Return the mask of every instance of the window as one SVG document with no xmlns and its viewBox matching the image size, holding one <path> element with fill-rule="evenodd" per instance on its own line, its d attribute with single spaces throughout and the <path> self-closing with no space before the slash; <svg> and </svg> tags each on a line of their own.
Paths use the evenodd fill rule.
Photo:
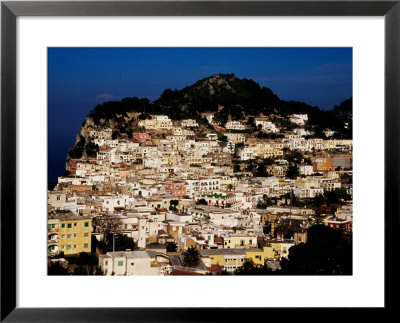
<svg viewBox="0 0 400 323">
<path fill-rule="evenodd" d="M 67 248 L 65 249 L 70 250 L 71 249 L 71 245 L 67 245 Z"/>
<path fill-rule="evenodd" d="M 61 196 L 58 195 L 56 199 L 58 200 L 56 201 L 60 201 L 61 200 Z"/>
<path fill-rule="evenodd" d="M 118 261 L 118 266 L 123 266 L 123 261 Z"/>
<path fill-rule="evenodd" d="M 72 226 L 71 222 L 70 224 L 69 222 L 67 225 L 67 228 L 71 228 Z"/>
<path fill-rule="evenodd" d="M 65 224 L 62 224 L 62 228 L 65 228 Z"/>
<path fill-rule="evenodd" d="M 71 236 L 69 233 L 67 236 L 68 239 L 72 237 Z"/>
<path fill-rule="evenodd" d="M 76 249 L 76 245 L 74 245 L 73 248 Z"/>
<path fill-rule="evenodd" d="M 84 234 L 84 237 L 88 237 L 88 233 L 86 231 Z"/>
<path fill-rule="evenodd" d="M 62 238 L 66 238 L 65 237 L 64 233 L 63 235 L 61 235 Z"/>
<path fill-rule="evenodd" d="M 132 261 L 131 266 L 134 266 L 134 263 Z"/>
<path fill-rule="evenodd" d="M 88 243 L 84 243 L 84 249 L 87 249 L 88 247 Z"/>
<path fill-rule="evenodd" d="M 61 245 L 61 249 L 64 249 L 64 245 Z"/>
<path fill-rule="evenodd" d="M 84 225 L 86 227 L 90 226 L 89 225 L 89 222 L 85 222 Z"/>
<path fill-rule="evenodd" d="M 77 226 L 77 223 L 74 223 L 74 226 Z"/>
</svg>

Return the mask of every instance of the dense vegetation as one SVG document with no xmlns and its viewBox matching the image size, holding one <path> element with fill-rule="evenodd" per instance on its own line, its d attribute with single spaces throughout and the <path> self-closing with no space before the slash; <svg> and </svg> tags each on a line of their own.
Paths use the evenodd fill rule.
<svg viewBox="0 0 400 323">
<path fill-rule="evenodd" d="M 192 85 L 179 90 L 165 89 L 158 100 L 151 102 L 146 98 L 130 97 L 125 98 L 120 101 L 110 101 L 97 105 L 88 116 L 98 127 L 108 127 L 113 123 L 113 131 L 112 138 L 131 137 L 132 133 L 139 130 L 133 121 L 141 120 L 150 118 L 150 114 L 167 115 L 174 120 L 178 120 L 188 118 L 195 119 L 202 125 L 213 129 L 201 113 L 214 112 L 214 120 L 222 124 L 229 120 L 243 120 L 248 118 L 247 124 L 251 127 L 244 132 L 257 132 L 254 122 L 254 117 L 262 114 L 267 116 L 283 130 L 289 130 L 298 127 L 287 119 L 278 117 L 293 114 L 308 114 L 309 119 L 305 128 L 314 132 L 314 137 L 324 138 L 323 131 L 328 128 L 335 131 L 333 138 L 351 138 L 352 134 L 351 119 L 352 99 L 345 100 L 331 111 L 323 111 L 316 107 L 302 102 L 281 100 L 271 89 L 261 86 L 253 80 L 236 78 L 234 74 L 217 74 L 198 81 Z M 69 154 L 70 158 L 81 158 L 84 153 L 90 156 L 96 155 L 96 147 L 86 142 L 81 138 L 74 147 L 70 149 Z M 281 135 L 267 135 L 262 132 L 258 131 L 258 138 L 277 138 Z M 128 113 L 136 113 L 134 117 Z M 345 122 L 350 123 L 345 128 Z"/>
<path fill-rule="evenodd" d="M 218 74 L 201 80 L 180 90 L 165 89 L 159 99 L 151 103 L 147 98 L 140 99 L 136 97 L 130 98 L 125 98 L 120 101 L 110 101 L 97 105 L 91 112 L 89 116 L 98 124 L 101 119 L 120 118 L 126 116 L 128 112 L 142 113 L 139 119 L 144 119 L 149 114 L 166 114 L 172 119 L 194 118 L 200 119 L 200 113 L 211 112 L 216 113 L 215 118 L 219 121 L 226 122 L 228 115 L 234 120 L 240 120 L 246 115 L 265 115 L 276 114 L 287 115 L 295 113 L 307 113 L 309 117 L 309 127 L 319 126 L 324 129 L 329 128 L 333 129 L 342 128 L 343 123 L 337 112 L 329 111 L 323 111 L 316 107 L 300 102 L 282 100 L 268 88 L 262 87 L 254 81 L 245 78 L 239 79 L 233 74 Z M 339 109 L 343 105 L 347 107 L 351 99 L 343 101 Z"/>
<path fill-rule="evenodd" d="M 308 242 L 302 243 L 292 246 L 289 250 L 288 258 L 282 258 L 281 263 L 281 269 L 273 271 L 266 265 L 257 265 L 250 259 L 246 260 L 242 267 L 235 271 L 235 275 L 352 275 L 352 251 L 351 234 L 338 229 L 334 229 L 323 225 L 313 225 L 308 231 Z"/>
</svg>

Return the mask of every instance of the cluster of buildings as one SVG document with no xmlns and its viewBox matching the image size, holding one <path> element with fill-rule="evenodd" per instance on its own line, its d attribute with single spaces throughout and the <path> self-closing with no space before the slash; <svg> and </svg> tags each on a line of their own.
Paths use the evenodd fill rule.
<svg viewBox="0 0 400 323">
<path fill-rule="evenodd" d="M 165 275 L 219 273 L 223 271 L 233 272 L 242 266 L 246 259 L 251 259 L 257 264 L 278 268 L 280 259 L 288 256 L 291 246 L 307 241 L 307 230 L 313 223 L 314 210 L 310 207 L 298 208 L 291 205 L 291 197 L 310 199 L 327 191 L 343 188 L 352 195 L 351 183 L 343 185 L 341 178 L 345 174 L 352 176 L 352 140 L 304 138 L 308 133 L 302 128 L 298 128 L 278 139 L 260 139 L 245 131 L 245 124 L 239 121 L 231 121 L 226 124 L 222 134 L 199 126 L 196 120 L 189 119 L 177 121 L 158 115 L 138 122 L 141 131 L 133 133 L 130 139 L 112 139 L 112 129 L 91 129 L 86 140 L 97 144 L 99 149 L 95 158 L 69 159 L 66 166 L 70 175 L 59 177 L 56 187 L 48 193 L 48 255 L 52 256 L 62 252 L 66 255 L 84 252 L 98 252 L 99 265 L 106 275 Z M 135 241 L 136 250 L 119 250 L 100 254 L 100 250 L 92 250 L 92 239 L 102 240 L 107 233 L 126 235 Z M 352 231 L 352 204 L 348 203 L 324 219 L 326 225 Z M 286 176 L 291 163 L 284 159 L 285 152 L 301 152 L 306 158 L 296 165 L 299 174 L 295 179 Z M 257 158 L 274 160 L 265 167 L 269 177 L 257 177 L 245 167 Z M 200 264 L 195 268 L 186 268 L 182 252 L 192 247 L 198 249 L 201 257 Z M 255 118 L 257 128 L 270 134 L 281 131 L 267 118 Z M 289 120 L 301 127 L 307 122 L 307 115 L 292 115 Z M 266 199 L 275 199 L 275 205 L 261 206 Z"/>
</svg>

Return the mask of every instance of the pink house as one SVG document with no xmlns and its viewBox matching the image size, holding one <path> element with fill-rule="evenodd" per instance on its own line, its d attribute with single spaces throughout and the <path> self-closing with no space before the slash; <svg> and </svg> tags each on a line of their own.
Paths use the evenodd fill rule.
<svg viewBox="0 0 400 323">
<path fill-rule="evenodd" d="M 149 134 L 145 133 L 134 133 L 132 136 L 132 138 L 133 142 L 149 144 L 147 145 L 153 145 L 152 140 Z"/>
<path fill-rule="evenodd" d="M 187 194 L 186 187 L 184 182 L 177 182 L 167 181 L 165 184 L 165 190 L 171 193 L 174 197 L 181 198 L 185 197 Z"/>
</svg>

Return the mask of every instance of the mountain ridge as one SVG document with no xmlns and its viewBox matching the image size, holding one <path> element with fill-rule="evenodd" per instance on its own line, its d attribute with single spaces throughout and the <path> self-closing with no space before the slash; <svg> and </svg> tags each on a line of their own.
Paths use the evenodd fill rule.
<svg viewBox="0 0 400 323">
<path fill-rule="evenodd" d="M 77 136 L 75 144 L 69 152 L 67 157 L 79 156 L 81 151 L 85 156 L 88 134 L 90 130 L 106 128 L 107 127 L 113 129 L 113 138 L 130 138 L 133 132 L 141 130 L 137 127 L 138 121 L 148 118 L 152 115 L 167 115 L 171 120 L 194 119 L 203 124 L 208 123 L 204 117 L 208 113 L 214 114 L 214 118 L 222 124 L 229 120 L 243 120 L 250 117 L 279 115 L 285 117 L 291 114 L 308 114 L 308 128 L 318 134 L 322 134 L 323 130 L 328 128 L 337 131 L 344 128 L 344 122 L 349 120 L 348 104 L 351 99 L 345 100 L 347 112 L 343 114 L 340 109 L 335 110 L 323 111 L 316 107 L 303 102 L 281 100 L 271 89 L 261 86 L 253 80 L 245 78 L 240 79 L 233 74 L 223 74 L 219 73 L 199 80 L 194 83 L 179 90 L 165 89 L 158 99 L 152 102 L 148 98 L 128 97 L 118 101 L 108 101 L 98 105 L 89 113 L 82 125 L 80 132 Z M 287 122 L 280 120 L 276 121 L 288 126 Z M 74 154 L 74 149 L 79 152 Z"/>
</svg>

